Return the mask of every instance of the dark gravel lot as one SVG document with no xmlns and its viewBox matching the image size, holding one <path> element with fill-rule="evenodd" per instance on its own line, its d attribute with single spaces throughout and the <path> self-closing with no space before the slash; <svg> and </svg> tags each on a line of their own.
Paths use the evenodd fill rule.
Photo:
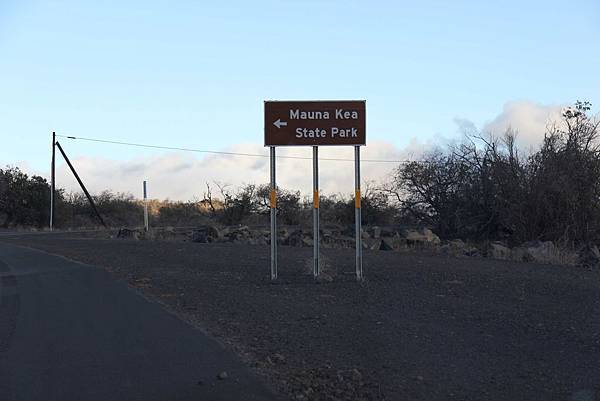
<svg viewBox="0 0 600 401">
<path fill-rule="evenodd" d="M 280 282 L 269 283 L 269 247 L 256 246 L 96 239 L 67 234 L 4 237 L 0 240 L 26 245 L 106 268 L 144 293 L 213 335 L 238 353 L 284 395 L 300 400 L 600 400 L 600 273 L 579 268 L 516 263 L 472 258 L 459 259 L 432 255 L 364 251 L 365 284 L 354 282 L 354 250 L 323 250 L 327 271 L 334 281 L 317 283 L 311 279 L 312 248 L 280 247 Z"/>
</svg>

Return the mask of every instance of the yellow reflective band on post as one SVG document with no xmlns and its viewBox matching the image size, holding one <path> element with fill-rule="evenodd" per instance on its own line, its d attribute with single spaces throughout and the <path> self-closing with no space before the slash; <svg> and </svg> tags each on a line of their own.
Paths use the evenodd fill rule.
<svg viewBox="0 0 600 401">
<path fill-rule="evenodd" d="M 361 207 L 361 194 L 360 190 L 356 190 L 355 193 L 355 205 L 356 209 L 360 209 Z"/>
<path fill-rule="evenodd" d="M 318 209 L 319 207 L 319 191 L 317 190 L 315 190 L 313 196 L 313 205 L 315 209 Z"/>
<path fill-rule="evenodd" d="M 272 209 L 276 208 L 277 198 L 277 194 L 275 189 L 272 189 L 270 193 L 270 206 Z"/>
</svg>

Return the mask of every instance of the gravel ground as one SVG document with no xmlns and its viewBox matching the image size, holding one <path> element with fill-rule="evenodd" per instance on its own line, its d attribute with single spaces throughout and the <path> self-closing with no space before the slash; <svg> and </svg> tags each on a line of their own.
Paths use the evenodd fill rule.
<svg viewBox="0 0 600 401">
<path fill-rule="evenodd" d="M 298 400 L 599 400 L 600 392 L 600 273 L 578 268 L 517 263 L 474 258 L 454 258 L 423 254 L 374 251 L 364 253 L 365 283 L 354 282 L 354 250 L 324 250 L 325 269 L 332 280 L 316 283 L 311 279 L 312 248 L 280 247 L 280 282 L 269 283 L 269 247 L 258 246 L 96 239 L 67 234 L 24 236 L 0 239 L 49 251 L 104 268 L 210 334 L 235 351 L 281 393 Z"/>
</svg>

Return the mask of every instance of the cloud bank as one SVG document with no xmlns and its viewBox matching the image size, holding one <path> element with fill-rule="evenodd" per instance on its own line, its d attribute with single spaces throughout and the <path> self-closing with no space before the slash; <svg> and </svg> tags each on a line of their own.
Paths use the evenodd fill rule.
<svg viewBox="0 0 600 401">
<path fill-rule="evenodd" d="M 171 152 L 156 156 L 139 156 L 122 162 L 108 158 L 76 157 L 73 162 L 89 190 L 94 193 L 109 189 L 115 192 L 129 193 L 141 198 L 143 180 L 149 180 L 149 197 L 160 199 L 185 200 L 202 199 L 207 184 L 217 182 L 235 187 L 245 184 L 265 184 L 269 182 L 269 159 L 265 157 L 255 157 L 224 155 L 202 155 L 195 153 Z M 509 127 L 518 131 L 518 140 L 520 147 L 526 150 L 539 144 L 543 139 L 547 125 L 560 118 L 562 106 L 543 105 L 528 101 L 506 102 L 501 113 L 479 129 L 467 119 L 455 119 L 460 132 L 485 132 L 498 136 L 503 134 Z M 423 140 L 414 137 L 407 146 L 400 148 L 389 142 L 373 140 L 361 152 L 362 159 L 405 160 L 418 160 L 426 151 L 438 145 L 444 146 L 448 141 L 442 138 Z M 354 169 L 352 161 L 322 161 L 320 163 L 320 183 L 322 193 L 352 195 L 354 186 Z M 277 183 L 282 188 L 300 190 L 305 194 L 312 193 L 312 160 L 305 160 L 277 158 Z M 362 180 L 380 182 L 386 179 L 398 165 L 397 163 L 373 163 L 365 161 L 362 165 Z M 79 191 L 78 186 L 65 163 L 57 167 L 57 186 L 70 191 Z M 319 152 L 320 158 L 336 158 L 353 159 L 353 147 L 320 147 Z M 267 149 L 257 144 L 240 144 L 224 150 L 233 152 L 268 155 Z M 312 151 L 310 147 L 296 148 L 277 148 L 277 156 L 312 157 Z"/>
<path fill-rule="evenodd" d="M 517 141 L 520 146 L 525 149 L 535 148 L 543 141 L 544 135 L 548 126 L 561 119 L 561 112 L 565 105 L 544 105 L 529 101 L 513 101 L 505 104 L 501 113 L 491 121 L 484 125 L 482 132 L 499 136 L 503 135 L 506 130 L 510 128 L 517 131 Z"/>
<path fill-rule="evenodd" d="M 97 193 L 109 187 L 112 191 L 130 193 L 141 198 L 143 180 L 148 180 L 149 194 L 150 198 L 181 200 L 201 199 L 206 189 L 206 183 L 215 183 L 228 184 L 234 187 L 246 184 L 265 184 L 269 182 L 269 158 L 227 155 L 213 155 L 199 156 L 193 153 L 172 152 L 150 157 L 139 157 L 125 161 L 87 157 L 74 158 L 73 163 L 90 192 Z M 433 145 L 429 142 L 423 142 L 413 139 L 407 147 L 400 149 L 385 141 L 371 141 L 368 147 L 363 147 L 361 153 L 363 161 L 361 175 L 364 182 L 368 180 L 379 181 L 392 172 L 398 163 L 371 163 L 369 159 L 395 160 L 418 159 L 424 151 Z M 354 189 L 354 165 L 352 161 L 354 156 L 352 147 L 319 147 L 319 158 L 333 158 L 350 159 L 350 161 L 333 161 L 321 160 L 319 165 L 321 192 L 329 194 L 352 194 Z M 312 193 L 312 160 L 290 159 L 278 156 L 312 157 L 312 150 L 309 146 L 301 148 L 277 148 L 277 183 L 282 188 L 300 190 L 305 194 Z M 57 186 L 77 191 L 77 184 L 66 164 L 61 164 L 57 169 Z M 269 154 L 263 146 L 252 144 L 241 144 L 230 148 L 225 151 L 251 154 Z"/>
</svg>

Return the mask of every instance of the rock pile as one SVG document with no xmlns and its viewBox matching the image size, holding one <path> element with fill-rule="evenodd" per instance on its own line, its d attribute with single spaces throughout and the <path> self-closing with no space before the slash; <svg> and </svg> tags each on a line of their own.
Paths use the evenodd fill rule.
<svg viewBox="0 0 600 401">
<path fill-rule="evenodd" d="M 142 230 L 123 228 L 118 231 L 115 238 L 142 240 L 146 239 L 175 240 L 182 240 L 200 243 L 232 243 L 256 245 L 266 245 L 270 243 L 270 232 L 268 228 L 252 228 L 243 225 L 218 228 L 211 225 L 206 225 L 187 230 L 170 228 L 152 229 L 148 232 Z M 406 248 L 432 248 L 438 246 L 441 242 L 438 236 L 429 229 L 425 228 L 419 229 L 399 229 L 380 227 L 367 227 L 362 233 L 363 247 L 367 249 L 380 250 L 398 250 Z M 354 226 L 344 227 L 340 226 L 330 225 L 320 229 L 321 246 L 325 248 L 350 248 L 355 247 Z M 281 245 L 299 247 L 312 247 L 314 242 L 312 229 L 306 229 L 296 227 L 281 227 L 278 231 L 278 243 Z"/>
<path fill-rule="evenodd" d="M 401 251 L 418 249 L 460 257 L 489 257 L 494 259 L 552 264 L 577 265 L 600 267 L 600 251 L 596 245 L 586 245 L 575 251 L 567 251 L 558 247 L 552 241 L 530 241 L 514 248 L 500 241 L 471 245 L 459 239 L 443 241 L 428 228 L 413 228 L 366 226 L 362 233 L 362 244 L 364 249 L 384 251 Z M 219 227 L 207 225 L 190 229 L 158 228 L 147 231 L 136 229 L 122 228 L 116 233 L 116 238 L 139 240 L 160 240 L 189 241 L 199 243 L 229 243 L 255 245 L 269 245 L 271 236 L 269 229 L 264 227 L 251 227 L 243 225 Z M 325 225 L 320 230 L 321 247 L 326 248 L 355 248 L 354 226 Z M 285 226 L 278 229 L 278 243 L 285 246 L 302 247 L 313 247 L 313 229 L 296 226 Z"/>
</svg>

